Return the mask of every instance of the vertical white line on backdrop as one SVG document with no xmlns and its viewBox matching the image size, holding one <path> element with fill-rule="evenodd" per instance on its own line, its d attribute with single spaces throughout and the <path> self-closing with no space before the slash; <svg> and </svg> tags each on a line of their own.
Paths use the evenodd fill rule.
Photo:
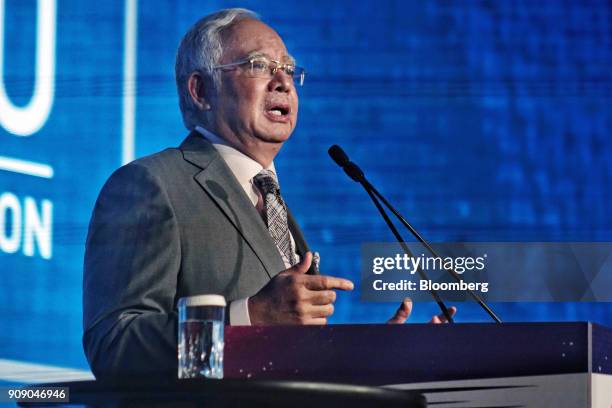
<svg viewBox="0 0 612 408">
<path fill-rule="evenodd" d="M 136 103 L 136 72 L 137 56 L 136 52 L 137 46 L 137 19 L 138 7 L 137 0 L 126 0 L 125 5 L 125 23 L 124 27 L 123 90 L 122 137 L 122 164 L 130 163 L 135 157 L 135 117 L 136 111 L 135 107 Z"/>
</svg>

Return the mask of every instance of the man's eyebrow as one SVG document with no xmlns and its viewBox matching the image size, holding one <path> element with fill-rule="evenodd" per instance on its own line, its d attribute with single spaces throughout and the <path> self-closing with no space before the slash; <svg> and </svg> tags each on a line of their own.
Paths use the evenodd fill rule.
<svg viewBox="0 0 612 408">
<path fill-rule="evenodd" d="M 245 59 L 248 59 L 260 57 L 264 57 L 270 59 L 272 59 L 267 54 L 257 51 L 252 51 L 245 56 Z"/>
<path fill-rule="evenodd" d="M 266 53 L 258 51 L 255 51 L 248 53 L 246 57 L 243 59 L 250 59 L 260 57 L 264 57 L 270 60 L 275 60 L 271 56 Z M 283 62 L 286 61 L 293 64 L 296 62 L 294 57 L 290 55 L 284 55 L 282 58 Z"/>
</svg>

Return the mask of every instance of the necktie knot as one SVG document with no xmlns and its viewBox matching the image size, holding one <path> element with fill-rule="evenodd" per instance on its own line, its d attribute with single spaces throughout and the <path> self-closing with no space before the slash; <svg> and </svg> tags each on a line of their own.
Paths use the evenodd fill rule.
<svg viewBox="0 0 612 408">
<path fill-rule="evenodd" d="M 278 195 L 280 192 L 280 188 L 278 183 L 276 180 L 272 171 L 264 169 L 253 178 L 255 185 L 260 189 L 264 196 L 271 194 Z"/>
</svg>

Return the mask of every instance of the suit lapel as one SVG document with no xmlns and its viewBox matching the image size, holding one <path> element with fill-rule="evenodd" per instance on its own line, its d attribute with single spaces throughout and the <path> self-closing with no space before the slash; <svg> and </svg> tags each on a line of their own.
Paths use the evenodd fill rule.
<svg viewBox="0 0 612 408">
<path fill-rule="evenodd" d="M 252 249 L 261 262 L 270 278 L 285 269 L 282 259 L 262 219 L 229 168 L 212 145 L 196 132 L 192 132 L 180 147 L 185 160 L 203 169 L 193 177 L 197 182 L 215 202 L 227 218 L 233 225 Z"/>
</svg>

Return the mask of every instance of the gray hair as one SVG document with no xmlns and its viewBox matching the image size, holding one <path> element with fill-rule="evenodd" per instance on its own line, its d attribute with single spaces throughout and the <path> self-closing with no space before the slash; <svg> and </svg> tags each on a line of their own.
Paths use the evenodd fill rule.
<svg viewBox="0 0 612 408">
<path fill-rule="evenodd" d="M 183 124 L 191 131 L 195 126 L 205 124 L 205 117 L 192 100 L 187 87 L 187 81 L 190 75 L 195 71 L 201 72 L 206 80 L 217 90 L 220 84 L 220 73 L 215 71 L 213 67 L 218 65 L 223 53 L 222 32 L 242 20 L 249 19 L 260 20 L 257 14 L 249 10 L 241 8 L 231 8 L 218 11 L 203 18 L 196 22 L 183 37 L 177 52 L 175 67 L 175 75 L 181 113 L 183 118 Z"/>
</svg>

